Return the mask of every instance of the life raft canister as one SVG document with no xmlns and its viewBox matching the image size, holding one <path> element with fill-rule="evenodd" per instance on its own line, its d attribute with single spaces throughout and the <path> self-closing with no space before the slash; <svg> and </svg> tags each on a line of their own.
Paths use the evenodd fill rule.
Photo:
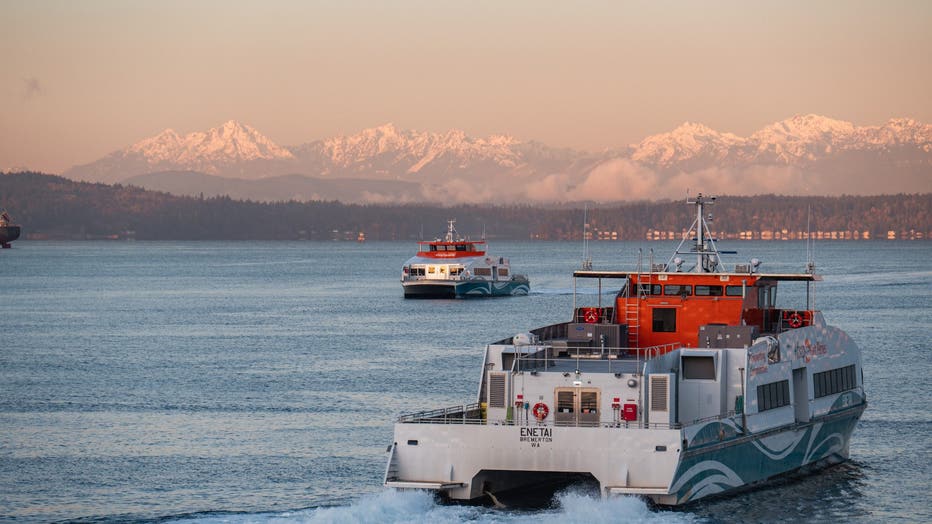
<svg viewBox="0 0 932 524">
<path fill-rule="evenodd" d="M 534 406 L 532 411 L 535 417 L 538 421 L 542 421 L 547 417 L 549 413 L 549 409 L 547 405 L 543 403 L 538 403 L 534 405 Z"/>
</svg>

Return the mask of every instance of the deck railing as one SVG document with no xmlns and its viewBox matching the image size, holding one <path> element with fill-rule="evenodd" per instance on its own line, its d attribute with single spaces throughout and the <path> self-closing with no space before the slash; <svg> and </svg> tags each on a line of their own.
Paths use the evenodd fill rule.
<svg viewBox="0 0 932 524">
<path fill-rule="evenodd" d="M 484 417 L 481 408 L 477 403 L 464 406 L 456 406 L 400 416 L 397 420 L 398 423 L 413 424 L 471 425 L 546 427 L 550 428 L 559 427 L 638 429 L 680 429 L 682 424 L 652 423 L 646 423 L 642 421 L 609 420 L 589 421 L 556 421 L 551 418 L 540 422 L 533 420 L 527 420 L 523 417 L 509 420 L 488 419 Z"/>
</svg>

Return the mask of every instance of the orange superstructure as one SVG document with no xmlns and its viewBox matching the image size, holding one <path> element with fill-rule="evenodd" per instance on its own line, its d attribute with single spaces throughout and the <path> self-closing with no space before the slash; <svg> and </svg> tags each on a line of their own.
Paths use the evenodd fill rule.
<svg viewBox="0 0 932 524">
<path fill-rule="evenodd" d="M 733 272 L 725 271 L 715 244 L 704 221 L 702 206 L 714 204 L 714 198 L 703 198 L 700 194 L 693 203 L 698 207 L 697 219 L 675 252 L 676 257 L 664 264 L 649 264 L 651 271 L 594 271 L 590 269 L 575 272 L 573 277 L 622 280 L 623 284 L 611 307 L 577 308 L 573 322 L 624 325 L 628 348 L 640 350 L 678 347 L 713 347 L 724 337 L 741 337 L 741 343 L 748 344 L 758 335 L 802 327 L 811 324 L 814 310 L 779 309 L 776 303 L 776 290 L 779 281 L 811 282 L 821 279 L 812 272 L 793 274 L 765 274 L 758 272 L 759 261 L 736 265 Z M 695 265 L 688 270 L 683 270 L 686 260 L 695 257 Z M 688 251 L 682 249 L 688 239 L 695 241 Z"/>
</svg>

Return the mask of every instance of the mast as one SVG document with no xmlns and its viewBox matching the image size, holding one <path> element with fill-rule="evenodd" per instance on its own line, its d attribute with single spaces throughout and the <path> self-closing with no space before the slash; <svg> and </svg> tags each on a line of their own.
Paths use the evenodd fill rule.
<svg viewBox="0 0 932 524">
<path fill-rule="evenodd" d="M 704 206 L 712 206 L 717 198 L 713 196 L 704 197 L 700 192 L 693 201 L 687 195 L 686 204 L 696 205 L 696 218 L 683 238 L 664 268 L 665 272 L 670 270 L 671 263 L 675 265 L 676 271 L 680 270 L 683 260 L 675 255 L 684 254 L 696 254 L 696 265 L 689 271 L 703 273 L 713 273 L 723 271 L 720 253 L 735 253 L 731 251 L 719 251 L 711 234 L 711 230 L 704 216 Z M 690 238 L 694 239 L 694 243 L 689 251 L 682 251 L 684 244 Z M 695 237 L 689 236 L 695 232 Z M 711 212 L 708 217 L 711 221 Z"/>
<path fill-rule="evenodd" d="M 448 219 L 448 229 L 445 240 L 447 242 L 455 242 L 455 230 L 454 226 L 455 222 L 455 219 Z"/>
</svg>

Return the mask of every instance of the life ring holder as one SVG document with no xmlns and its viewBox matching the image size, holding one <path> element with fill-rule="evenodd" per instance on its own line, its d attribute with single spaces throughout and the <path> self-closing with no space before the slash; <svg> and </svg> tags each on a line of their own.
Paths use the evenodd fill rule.
<svg viewBox="0 0 932 524">
<path fill-rule="evenodd" d="M 543 421 L 549 414 L 549 408 L 545 403 L 539 402 L 534 405 L 532 412 L 535 417 L 538 421 Z"/>
<path fill-rule="evenodd" d="M 803 326 L 804 322 L 803 316 L 798 312 L 792 312 L 788 317 L 788 324 L 791 328 L 795 329 Z"/>
</svg>

